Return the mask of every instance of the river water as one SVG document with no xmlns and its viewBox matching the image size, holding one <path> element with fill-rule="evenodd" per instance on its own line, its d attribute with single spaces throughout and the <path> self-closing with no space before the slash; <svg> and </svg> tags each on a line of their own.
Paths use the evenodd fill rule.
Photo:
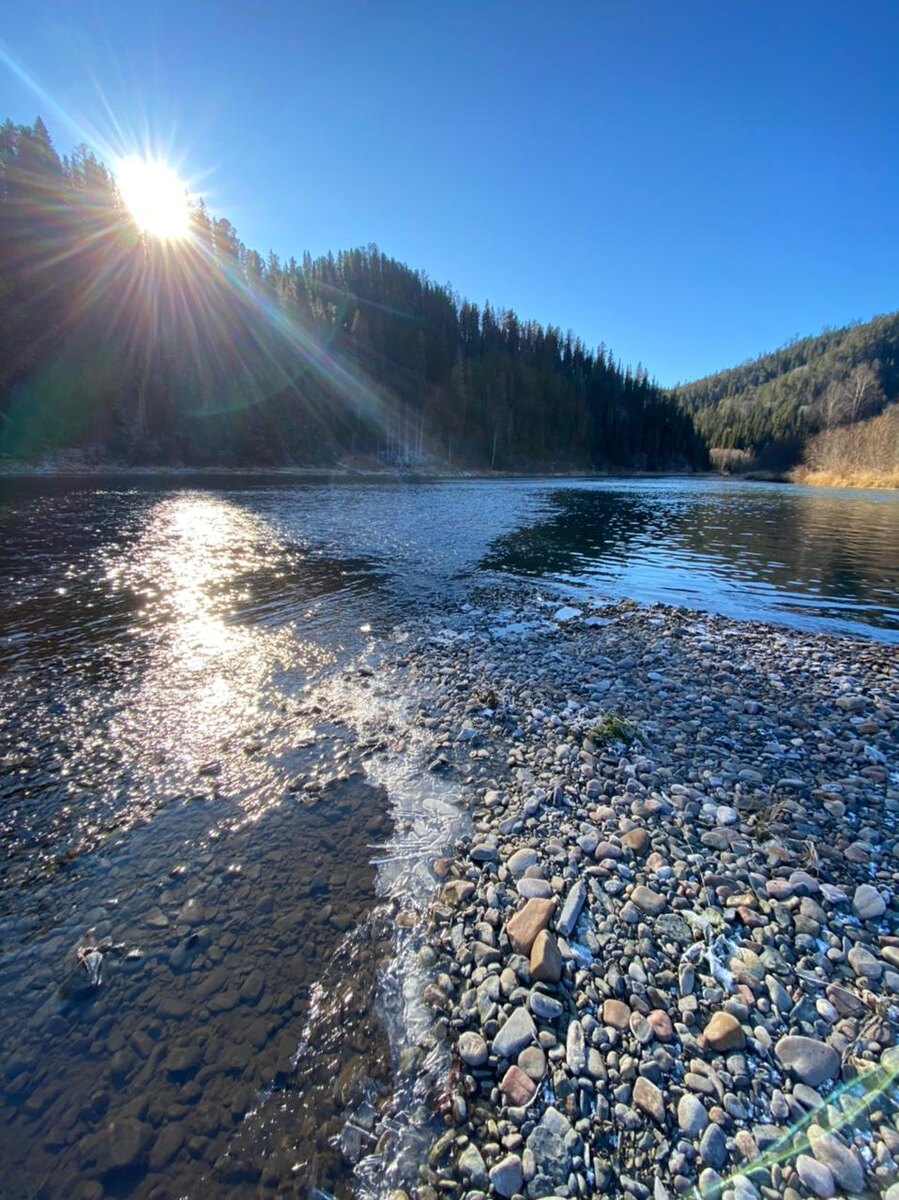
<svg viewBox="0 0 899 1200">
<path fill-rule="evenodd" d="M 411 1090 L 394 1107 L 395 1146 L 379 1159 L 372 1127 L 375 1107 L 414 1077 L 413 1045 L 428 1038 L 405 975 L 414 957 L 414 927 L 434 885 L 432 867 L 463 822 L 452 786 L 427 775 L 415 735 L 421 697 L 402 694 L 402 639 L 454 602 L 503 580 L 528 578 L 577 605 L 627 596 L 899 643 L 899 501 L 892 495 L 688 480 L 455 482 L 369 485 L 163 479 L 0 482 L 0 830 L 4 867 L 0 904 L 0 1042 L 3 1048 L 0 1138 L 5 1196 L 56 1198 L 371 1194 L 404 1176 L 402 1122 L 426 1121 Z"/>
</svg>

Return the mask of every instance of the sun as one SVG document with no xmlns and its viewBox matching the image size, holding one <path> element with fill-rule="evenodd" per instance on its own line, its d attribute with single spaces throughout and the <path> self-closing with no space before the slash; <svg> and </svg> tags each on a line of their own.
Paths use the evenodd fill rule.
<svg viewBox="0 0 899 1200">
<path fill-rule="evenodd" d="M 189 204 L 187 187 L 168 164 L 160 161 L 132 155 L 119 161 L 114 171 L 119 193 L 131 216 L 140 230 L 161 240 L 177 240 L 187 236 L 189 229 Z"/>
</svg>

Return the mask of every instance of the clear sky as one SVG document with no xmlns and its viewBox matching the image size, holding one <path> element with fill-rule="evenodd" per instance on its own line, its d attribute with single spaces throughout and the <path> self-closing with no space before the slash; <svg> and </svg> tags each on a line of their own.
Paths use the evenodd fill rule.
<svg viewBox="0 0 899 1200">
<path fill-rule="evenodd" d="M 28 122 L 41 112 L 61 153 L 80 140 L 125 149 L 149 138 L 253 249 L 297 256 L 371 243 L 466 295 L 577 332 L 591 345 L 604 340 L 624 362 L 642 362 L 664 385 L 736 363 L 805 333 L 899 308 L 899 2 L 895 0 L 594 0 L 590 3 L 351 0 L 42 0 L 6 6 L 1 31 L 0 116 Z"/>
</svg>

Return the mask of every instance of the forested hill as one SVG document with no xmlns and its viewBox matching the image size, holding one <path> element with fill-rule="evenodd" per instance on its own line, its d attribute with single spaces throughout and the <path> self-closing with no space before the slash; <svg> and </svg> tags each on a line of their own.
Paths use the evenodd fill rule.
<svg viewBox="0 0 899 1200">
<path fill-rule="evenodd" d="M 624 369 L 601 347 L 593 351 L 571 333 L 521 320 L 511 311 L 472 304 L 371 246 L 325 257 L 282 260 L 244 247 L 230 221 L 210 215 L 201 201 L 192 210 L 190 238 L 169 244 L 141 236 L 124 208 L 108 170 L 84 147 L 60 160 L 40 118 L 31 126 L 0 127 L 0 456 L 36 459 L 75 447 L 103 462 L 216 465 L 325 464 L 346 458 L 412 466 L 431 462 L 459 467 L 525 470 L 606 467 L 705 467 L 707 454 L 689 416 L 641 370 Z"/>
<path fill-rule="evenodd" d="M 771 466 L 786 466 L 796 461 L 807 438 L 822 430 L 858 421 L 880 412 L 887 403 L 899 398 L 899 311 L 870 320 L 788 343 L 785 347 L 738 366 L 673 389 L 671 394 L 694 419 L 708 446 L 752 451 L 768 460 Z"/>
</svg>

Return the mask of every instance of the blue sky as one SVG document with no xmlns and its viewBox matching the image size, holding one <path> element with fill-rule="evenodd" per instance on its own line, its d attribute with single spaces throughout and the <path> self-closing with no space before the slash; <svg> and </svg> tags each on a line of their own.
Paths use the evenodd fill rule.
<svg viewBox="0 0 899 1200">
<path fill-rule="evenodd" d="M 8 5 L 0 35 L 8 60 L 0 66 L 0 116 L 28 122 L 40 111 L 63 153 L 82 138 L 102 148 L 147 141 L 175 162 L 216 213 L 232 220 L 246 245 L 286 256 L 373 243 L 472 298 L 574 330 L 592 345 L 604 340 L 625 362 L 641 362 L 665 385 L 736 363 L 801 334 L 899 308 L 899 2 L 596 0 L 592 3 L 400 2 L 183 0 L 121 4 L 121 0 L 43 0 L 38 4 Z"/>
</svg>

